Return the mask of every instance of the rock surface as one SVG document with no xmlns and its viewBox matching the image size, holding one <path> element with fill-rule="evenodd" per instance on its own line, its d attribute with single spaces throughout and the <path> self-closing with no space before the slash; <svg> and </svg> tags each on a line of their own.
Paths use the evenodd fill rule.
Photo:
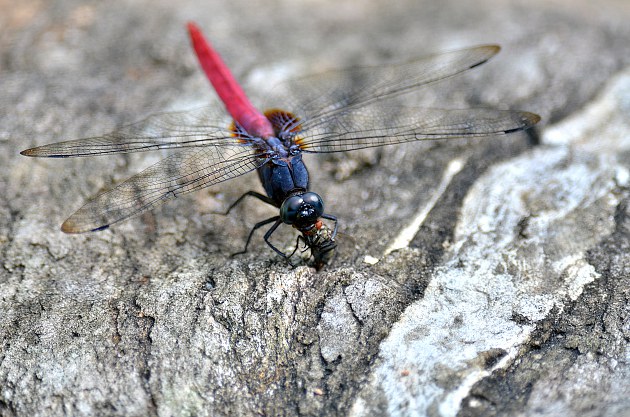
<svg viewBox="0 0 630 417">
<path fill-rule="evenodd" d="M 216 2 L 116 1 L 100 3 L 36 0 L 0 5 L 0 273 L 0 415 L 145 415 L 558 416 L 630 416 L 630 91 L 630 6 L 624 0 L 608 0 L 596 6 L 587 1 L 368 2 Z M 195 107 L 215 99 L 190 50 L 183 25 L 191 19 L 197 20 L 256 102 L 264 102 L 262 88 L 275 81 L 333 67 L 402 60 L 427 53 L 483 43 L 500 43 L 504 51 L 486 65 L 423 93 L 422 102 L 439 101 L 438 107 L 505 107 L 534 111 L 544 118 L 536 131 L 469 142 L 419 143 L 385 149 L 308 159 L 313 187 L 341 221 L 340 251 L 331 266 L 319 272 L 303 264 L 293 268 L 276 257 L 257 234 L 247 255 L 234 258 L 254 223 L 273 214 L 273 210 L 250 200 L 227 217 L 216 215 L 246 190 L 261 189 L 254 174 L 183 197 L 151 213 L 100 233 L 71 236 L 59 232 L 59 224 L 88 198 L 163 158 L 162 153 L 87 159 L 37 160 L 20 157 L 18 151 L 35 145 L 98 134 L 154 112 Z M 277 234 L 278 241 L 290 245 L 296 237 L 288 230 Z"/>
</svg>

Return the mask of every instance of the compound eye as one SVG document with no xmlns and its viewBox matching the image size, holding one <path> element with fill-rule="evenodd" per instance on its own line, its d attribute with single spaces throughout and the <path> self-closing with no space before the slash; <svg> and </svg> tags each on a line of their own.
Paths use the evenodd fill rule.
<svg viewBox="0 0 630 417">
<path fill-rule="evenodd" d="M 288 198 L 282 203 L 280 211 L 280 216 L 282 221 L 286 224 L 292 224 L 296 221 L 300 208 L 304 203 L 303 197 L 299 196 L 293 196 Z"/>
<path fill-rule="evenodd" d="M 302 195 L 303 203 L 310 205 L 314 209 L 317 218 L 321 216 L 324 212 L 324 204 L 322 198 L 317 194 L 313 192 L 308 192 Z"/>
</svg>

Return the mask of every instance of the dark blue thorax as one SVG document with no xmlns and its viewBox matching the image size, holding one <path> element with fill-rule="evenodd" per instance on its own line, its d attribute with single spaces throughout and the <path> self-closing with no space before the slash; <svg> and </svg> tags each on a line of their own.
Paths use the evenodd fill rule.
<svg viewBox="0 0 630 417">
<path fill-rule="evenodd" d="M 296 155 L 276 158 L 272 159 L 258 169 L 259 176 L 267 195 L 280 207 L 284 200 L 291 195 L 300 192 L 304 192 L 308 190 L 308 172 L 302 160 L 302 153 Z"/>
</svg>

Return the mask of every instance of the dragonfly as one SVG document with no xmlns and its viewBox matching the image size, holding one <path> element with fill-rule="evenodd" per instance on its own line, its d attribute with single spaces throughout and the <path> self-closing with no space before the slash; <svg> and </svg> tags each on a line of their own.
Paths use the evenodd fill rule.
<svg viewBox="0 0 630 417">
<path fill-rule="evenodd" d="M 274 252 L 287 259 L 303 244 L 303 250 L 309 249 L 317 270 L 328 263 L 336 251 L 338 223 L 337 217 L 325 211 L 321 196 L 310 190 L 309 175 L 302 157 L 306 154 L 342 152 L 418 141 L 497 136 L 530 128 L 541 120 L 538 115 L 526 111 L 484 109 L 450 110 L 412 107 L 396 104 L 395 98 L 481 65 L 499 52 L 499 45 L 482 45 L 420 58 L 404 63 L 338 70 L 287 82 L 290 89 L 303 91 L 290 111 L 276 107 L 260 112 L 251 102 L 222 59 L 195 23 L 189 21 L 187 28 L 192 45 L 201 67 L 231 118 L 231 122 L 222 123 L 213 107 L 156 114 L 134 124 L 124 126 L 101 136 L 58 142 L 21 151 L 24 156 L 58 158 L 98 156 L 169 149 L 177 149 L 173 154 L 89 201 L 67 219 L 60 228 L 65 233 L 78 233 L 102 230 L 180 196 L 256 171 L 266 194 L 250 190 L 231 205 L 226 214 L 246 197 L 254 197 L 277 208 L 280 213 L 253 225 L 242 252 L 246 252 L 255 231 L 270 224 L 263 239 Z M 295 248 L 291 254 L 284 253 L 269 240 L 282 224 L 291 226 L 299 232 Z"/>
</svg>

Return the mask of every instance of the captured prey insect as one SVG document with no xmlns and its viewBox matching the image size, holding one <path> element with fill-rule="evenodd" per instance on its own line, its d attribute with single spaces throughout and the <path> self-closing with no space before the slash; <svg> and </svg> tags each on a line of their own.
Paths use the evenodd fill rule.
<svg viewBox="0 0 630 417">
<path fill-rule="evenodd" d="M 101 230 L 177 197 L 257 170 L 266 195 L 251 191 L 239 198 L 230 209 L 246 196 L 253 196 L 279 209 L 279 214 L 256 224 L 250 232 L 243 253 L 247 248 L 256 229 L 271 224 L 264 236 L 265 241 L 279 256 L 288 257 L 270 242 L 270 237 L 281 224 L 291 225 L 302 234 L 299 238 L 311 252 L 318 269 L 329 261 L 336 249 L 337 218 L 325 212 L 322 197 L 309 190 L 308 172 L 302 159 L 304 154 L 340 152 L 416 141 L 501 135 L 529 128 L 540 120 L 539 116 L 529 112 L 485 109 L 450 110 L 395 106 L 392 99 L 402 94 L 412 92 L 425 85 L 453 76 L 483 63 L 499 52 L 499 45 L 478 46 L 417 59 L 407 63 L 340 70 L 289 82 L 294 91 L 299 89 L 296 107 L 290 111 L 273 108 L 262 113 L 253 106 L 218 54 L 207 41 L 194 23 L 188 23 L 188 29 L 194 50 L 203 69 L 233 121 L 222 126 L 210 108 L 154 115 L 137 124 L 125 126 L 102 136 L 50 144 L 22 151 L 23 155 L 37 157 L 73 157 L 116 154 L 175 148 L 179 151 L 88 202 L 63 223 L 62 230 L 68 234 Z M 324 224 L 323 219 L 333 222 L 332 228 Z"/>
</svg>

